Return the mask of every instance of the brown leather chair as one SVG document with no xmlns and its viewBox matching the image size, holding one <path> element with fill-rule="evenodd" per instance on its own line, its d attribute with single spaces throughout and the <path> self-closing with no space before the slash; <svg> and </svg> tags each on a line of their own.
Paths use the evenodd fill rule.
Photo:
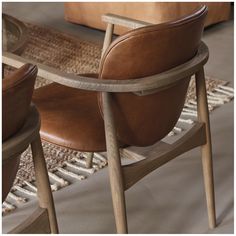
<svg viewBox="0 0 236 236">
<path fill-rule="evenodd" d="M 20 155 L 31 143 L 37 184 L 40 208 L 24 222 L 12 230 L 10 233 L 29 233 L 50 232 L 58 233 L 53 201 L 49 182 L 39 134 L 40 124 L 40 120 L 39 115 L 35 107 L 31 103 L 35 80 L 37 75 L 37 67 L 30 64 L 26 64 L 3 79 L 2 88 L 3 109 L 2 116 L 2 138 L 3 142 L 2 147 L 2 154 L 3 158 L 2 163 L 2 201 L 5 200 L 14 182 L 20 161 Z M 48 215 L 50 219 L 48 223 Z"/>
<path fill-rule="evenodd" d="M 181 154 L 200 145 L 202 149 L 202 157 L 210 227 L 215 227 L 215 212 L 211 149 L 210 130 L 207 103 L 204 71 L 203 67 L 208 59 L 208 48 L 201 40 L 204 22 L 208 10 L 204 6 L 192 14 L 175 21 L 157 25 L 151 25 L 133 30 L 119 37 L 110 44 L 114 27 L 114 24 L 136 27 L 149 25 L 122 17 L 106 16 L 108 24 L 104 43 L 103 54 L 98 75 L 73 75 L 58 71 L 39 64 L 41 76 L 57 82 L 38 89 L 34 92 L 33 100 L 40 112 L 42 120 L 41 135 L 44 140 L 59 145 L 73 149 L 86 152 L 107 151 L 108 163 L 115 219 L 118 233 L 127 233 L 127 225 L 124 192 L 147 174 Z M 191 74 L 196 76 L 196 90 L 199 120 L 188 133 L 172 144 L 167 144 L 161 141 L 173 128 L 179 117 L 183 107 Z M 156 157 L 147 158 L 138 162 L 124 166 L 121 165 L 119 148 L 130 145 L 141 146 L 147 146 L 159 142 L 160 151 Z M 5 58 L 10 57 L 18 61 L 23 59 L 6 54 Z"/>
</svg>

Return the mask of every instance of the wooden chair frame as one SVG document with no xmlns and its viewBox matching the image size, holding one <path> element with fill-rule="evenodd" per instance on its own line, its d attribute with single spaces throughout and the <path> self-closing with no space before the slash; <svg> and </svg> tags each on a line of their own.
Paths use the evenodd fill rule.
<svg viewBox="0 0 236 236">
<path fill-rule="evenodd" d="M 38 65 L 38 75 L 42 77 L 73 88 L 102 92 L 105 131 L 108 161 L 109 172 L 112 196 L 117 233 L 128 233 L 125 200 L 125 191 L 150 172 L 159 167 L 183 153 L 195 147 L 200 146 L 202 151 L 202 158 L 203 172 L 210 229 L 216 226 L 213 174 L 211 141 L 210 126 L 206 90 L 204 71 L 204 66 L 208 59 L 209 53 L 207 47 L 202 41 L 194 58 L 183 64 L 172 69 L 156 75 L 132 80 L 103 80 L 68 74 L 38 63 L 32 62 Z M 161 141 L 159 143 L 160 151 L 155 158 L 147 158 L 132 164 L 121 166 L 120 152 L 117 140 L 115 124 L 111 107 L 112 93 L 127 92 L 131 92 L 141 96 L 157 92 L 170 86 L 182 79 L 195 74 L 198 117 L 198 122 L 181 138 L 173 144 L 167 144 Z M 131 28 L 136 28 L 145 26 L 150 24 L 110 14 L 102 16 L 103 21 L 108 22 L 103 48 L 103 53 L 111 43 L 115 24 Z M 11 66 L 19 67 L 29 61 L 18 56 L 8 53 L 3 53 L 3 62 Z"/>
<path fill-rule="evenodd" d="M 3 142 L 2 147 L 2 151 L 3 163 L 10 159 L 15 158 L 21 154 L 30 144 L 31 146 L 34 166 L 36 179 L 37 189 L 37 193 L 39 204 L 39 206 L 35 212 L 31 215 L 22 223 L 9 232 L 14 234 L 23 233 L 58 233 L 58 228 L 54 205 L 45 161 L 40 137 L 39 133 L 40 127 L 40 121 L 39 114 L 36 108 L 31 104 L 29 115 L 24 125 L 19 132 L 7 140 Z"/>
</svg>

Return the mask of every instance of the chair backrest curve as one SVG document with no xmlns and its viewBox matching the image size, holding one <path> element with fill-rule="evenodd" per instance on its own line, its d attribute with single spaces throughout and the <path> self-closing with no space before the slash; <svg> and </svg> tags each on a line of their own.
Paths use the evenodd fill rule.
<svg viewBox="0 0 236 236">
<path fill-rule="evenodd" d="M 17 132 L 23 125 L 27 117 L 29 110 L 33 92 L 34 88 L 34 85 L 37 73 L 37 67 L 30 64 L 26 64 L 7 76 L 3 79 L 2 88 L 2 128 L 3 126 L 2 133 L 2 140 L 5 141 Z"/>
<path fill-rule="evenodd" d="M 207 7 L 203 6 L 192 14 L 178 20 L 157 25 L 153 25 L 133 30 L 117 38 L 107 49 L 100 63 L 99 78 L 104 79 L 121 80 L 134 79 L 149 76 L 160 73 L 182 64 L 194 57 L 200 44 L 202 32 L 204 27 L 204 22 L 207 12 Z M 176 123 L 179 117 L 183 107 L 190 78 L 185 78 L 171 87 L 151 95 L 144 96 L 140 96 L 130 93 L 117 93 L 113 95 L 112 104 L 117 131 L 118 139 L 126 144 L 130 145 L 143 146 L 150 145 L 161 139 L 170 132 Z M 102 113 L 101 98 L 99 93 L 99 103 Z"/>
</svg>

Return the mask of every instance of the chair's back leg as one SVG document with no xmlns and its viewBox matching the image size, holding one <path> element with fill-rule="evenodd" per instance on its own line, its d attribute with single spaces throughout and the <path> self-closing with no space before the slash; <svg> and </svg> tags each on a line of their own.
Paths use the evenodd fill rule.
<svg viewBox="0 0 236 236">
<path fill-rule="evenodd" d="M 124 186 L 122 170 L 120 157 L 119 148 L 116 136 L 114 121 L 110 103 L 111 94 L 103 92 L 103 104 L 104 120 L 105 128 L 106 142 L 107 150 L 108 164 L 110 180 L 112 197 L 114 211 L 115 219 L 116 223 L 117 233 L 128 233 L 127 224 L 126 209 L 124 191 Z"/>
<path fill-rule="evenodd" d="M 58 228 L 53 199 L 51 190 L 45 161 L 42 147 L 41 140 L 39 134 L 38 135 L 35 139 L 31 144 L 35 172 L 37 188 L 37 193 L 40 207 L 45 208 L 47 209 L 48 213 L 49 221 L 50 225 L 51 233 L 58 233 Z"/>
<path fill-rule="evenodd" d="M 210 128 L 209 115 L 207 99 L 206 87 L 205 82 L 204 69 L 202 68 L 201 70 L 196 73 L 196 90 L 198 109 L 198 118 L 200 122 L 204 122 L 205 123 L 206 131 L 206 139 L 207 141 L 205 145 L 201 146 L 202 154 L 202 160 L 204 180 L 206 196 L 207 204 L 208 211 L 209 225 L 210 228 L 214 228 L 216 225 L 215 207 L 214 186 L 213 171 L 212 156 L 212 152 L 211 137 Z"/>
</svg>

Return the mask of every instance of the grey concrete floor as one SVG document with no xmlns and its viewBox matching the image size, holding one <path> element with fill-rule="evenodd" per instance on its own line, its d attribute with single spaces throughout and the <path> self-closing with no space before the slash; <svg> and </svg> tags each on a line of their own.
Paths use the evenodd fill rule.
<svg viewBox="0 0 236 236">
<path fill-rule="evenodd" d="M 234 233 L 234 204 L 233 191 L 234 172 L 233 163 L 234 149 L 233 142 L 234 138 L 233 133 L 234 122 L 233 102 L 223 105 L 211 113 L 211 121 L 213 152 L 217 220 L 218 226 L 212 230 L 208 230 L 206 206 L 204 192 L 199 148 L 193 150 L 172 161 L 146 177 L 128 191 L 126 195 L 129 229 L 130 233 Z M 56 209 L 61 233 L 114 233 L 115 230 L 107 168 L 91 176 L 88 180 L 74 184 L 54 193 Z M 63 3 L 27 3 L 3 3 L 3 11 L 22 20 L 54 28 L 93 42 L 102 43 L 104 32 L 65 22 L 63 18 Z M 233 49 L 233 20 L 207 28 L 204 32 L 203 39 L 210 48 L 210 58 L 205 68 L 207 75 L 228 81 L 233 85 L 234 58 Z M 3 232 L 6 232 L 25 218 L 34 210 L 36 203 L 32 201 L 13 213 L 3 217 Z"/>
</svg>

